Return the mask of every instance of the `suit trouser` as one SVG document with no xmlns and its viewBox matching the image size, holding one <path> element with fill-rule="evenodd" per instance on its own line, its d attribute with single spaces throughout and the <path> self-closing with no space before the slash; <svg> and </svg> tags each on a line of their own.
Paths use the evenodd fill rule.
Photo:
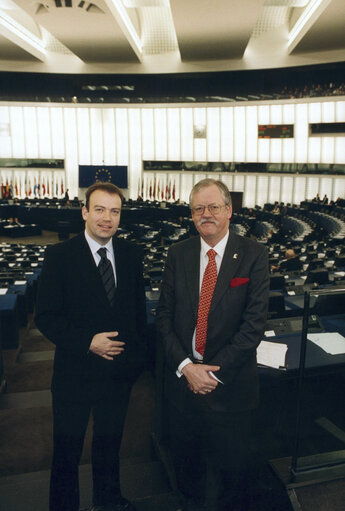
<svg viewBox="0 0 345 511">
<path fill-rule="evenodd" d="M 120 381 L 116 383 L 111 382 L 106 394 L 96 401 L 84 403 L 67 402 L 58 398 L 53 393 L 53 428 L 54 446 L 50 485 L 50 511 L 79 511 L 79 486 L 78 469 L 86 431 L 91 411 L 93 416 L 92 461 L 93 487 L 93 503 L 99 505 L 115 504 L 120 495 L 119 466 L 119 453 L 131 386 L 128 381 Z"/>
<path fill-rule="evenodd" d="M 169 425 L 170 443 L 175 466 L 176 479 L 179 491 L 186 497 L 195 499 L 200 502 L 226 509 L 231 506 L 240 503 L 243 495 L 249 452 L 250 412 L 228 413 L 214 412 L 203 406 L 198 406 L 182 411 L 171 405 L 169 413 Z M 202 396 L 198 396 L 198 400 L 202 399 Z"/>
</svg>

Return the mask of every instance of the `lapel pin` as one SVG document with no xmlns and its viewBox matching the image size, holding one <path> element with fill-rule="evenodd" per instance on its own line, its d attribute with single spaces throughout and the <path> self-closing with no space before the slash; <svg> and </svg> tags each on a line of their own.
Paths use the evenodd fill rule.
<svg viewBox="0 0 345 511">
<path fill-rule="evenodd" d="M 236 252 L 233 256 L 233 259 L 237 259 L 238 255 Z"/>
</svg>

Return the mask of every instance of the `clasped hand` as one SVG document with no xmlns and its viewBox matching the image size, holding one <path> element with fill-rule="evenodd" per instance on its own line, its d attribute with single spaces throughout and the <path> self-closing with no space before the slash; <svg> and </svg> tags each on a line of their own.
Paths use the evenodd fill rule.
<svg viewBox="0 0 345 511">
<path fill-rule="evenodd" d="M 107 360 L 113 360 L 114 356 L 120 355 L 124 351 L 124 347 L 125 343 L 122 341 L 117 341 L 112 339 L 118 336 L 118 332 L 114 332 L 104 332 L 96 334 L 92 339 L 89 349 L 91 352 Z"/>
<path fill-rule="evenodd" d="M 213 391 L 218 386 L 218 381 L 210 375 L 210 372 L 215 372 L 219 370 L 220 366 L 201 364 L 196 364 L 190 363 L 185 366 L 182 371 L 188 382 L 188 386 L 190 390 L 196 394 L 197 393 L 205 395 Z"/>
</svg>

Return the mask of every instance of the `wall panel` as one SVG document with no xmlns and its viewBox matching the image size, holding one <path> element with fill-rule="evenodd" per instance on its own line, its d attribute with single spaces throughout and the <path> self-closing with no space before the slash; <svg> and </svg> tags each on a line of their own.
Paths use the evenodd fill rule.
<svg viewBox="0 0 345 511">
<path fill-rule="evenodd" d="M 168 156 L 167 145 L 167 118 L 166 109 L 162 108 L 154 108 L 154 132 L 155 154 L 155 160 L 167 160 Z"/>
<path fill-rule="evenodd" d="M 106 108 L 102 110 L 103 135 L 104 155 L 104 165 L 113 165 L 116 161 L 116 144 L 115 125 L 114 108 Z M 140 115 L 139 117 L 139 131 L 140 129 Z"/>
<path fill-rule="evenodd" d="M 246 161 L 253 162 L 257 162 L 258 158 L 258 111 L 257 106 L 250 106 L 246 108 Z"/>
<path fill-rule="evenodd" d="M 64 133 L 63 116 L 63 109 L 60 107 L 53 107 L 50 112 L 52 141 L 52 158 L 64 159 L 65 155 Z"/>
<path fill-rule="evenodd" d="M 103 129 L 103 123 L 102 110 L 98 108 L 90 108 L 90 134 L 91 156 L 91 165 L 102 165 L 104 161 L 104 152 Z"/>
<path fill-rule="evenodd" d="M 177 161 L 181 160 L 180 133 L 181 130 L 180 125 L 180 109 L 176 108 L 168 108 L 167 111 L 167 159 L 171 161 Z"/>
<path fill-rule="evenodd" d="M 233 109 L 231 108 L 222 107 L 220 113 L 221 117 L 220 122 L 220 135 L 221 139 L 220 144 L 220 155 L 222 161 L 234 161 L 234 126 Z"/>
<path fill-rule="evenodd" d="M 25 156 L 28 158 L 39 158 L 38 145 L 37 117 L 37 108 L 33 107 L 24 107 L 23 111 L 24 115 L 24 120 L 25 142 Z"/>
<path fill-rule="evenodd" d="M 294 178 L 294 182 L 293 203 L 296 204 L 300 204 L 301 201 L 305 199 L 305 197 L 307 178 L 304 176 L 295 176 Z"/>
<path fill-rule="evenodd" d="M 117 159 L 115 164 L 122 165 L 128 165 L 128 126 L 127 109 L 117 108 L 115 111 L 115 126 L 116 148 L 116 153 Z M 152 145 L 153 140 L 152 139 L 151 144 Z"/>
<path fill-rule="evenodd" d="M 194 149 L 193 126 L 193 110 L 190 108 L 182 108 L 180 111 L 181 118 L 180 121 L 180 132 L 181 156 L 181 160 L 186 161 L 194 161 Z"/>
<path fill-rule="evenodd" d="M 128 109 L 129 137 L 129 158 L 128 165 L 131 170 L 128 173 L 128 185 L 130 197 L 136 198 L 140 195 L 142 196 L 143 185 L 142 182 L 142 160 L 141 135 L 140 122 L 141 120 L 140 109 Z"/>
<path fill-rule="evenodd" d="M 205 118 L 206 123 L 207 127 L 207 145 L 206 160 L 214 162 L 221 161 L 220 150 L 220 108 L 208 108 L 206 112 L 207 112 L 207 119 Z"/>
<path fill-rule="evenodd" d="M 298 104 L 294 106 L 296 108 L 295 112 L 296 116 L 294 133 L 295 139 L 295 163 L 304 163 L 308 162 L 308 104 Z"/>
<path fill-rule="evenodd" d="M 240 162 L 245 161 L 246 157 L 245 153 L 246 147 L 246 126 L 245 107 L 234 107 L 234 158 L 236 162 Z"/>
<path fill-rule="evenodd" d="M 10 123 L 11 128 L 10 130 L 11 140 L 12 144 L 11 155 L 15 155 L 19 158 L 25 158 L 25 133 L 24 129 L 23 108 L 21 107 L 9 107 L 9 113 L 10 117 L 8 120 Z M 5 122 L 1 114 L 2 109 L 0 109 L 1 122 Z M 1 137 L 0 138 L 0 145 L 1 143 Z"/>
<path fill-rule="evenodd" d="M 255 206 L 256 198 L 256 177 L 257 176 L 249 174 L 245 176 L 244 191 L 243 198 L 243 202 L 246 206 L 247 207 L 253 207 Z"/>
<path fill-rule="evenodd" d="M 37 110 L 37 126 L 38 144 L 38 148 L 39 158 L 47 159 L 52 157 L 51 130 L 50 114 L 50 110 L 40 106 Z"/>
<path fill-rule="evenodd" d="M 79 161 L 81 165 L 91 165 L 91 134 L 90 111 L 87 107 L 83 109 L 76 109 L 77 134 L 78 150 L 78 155 Z"/>
</svg>

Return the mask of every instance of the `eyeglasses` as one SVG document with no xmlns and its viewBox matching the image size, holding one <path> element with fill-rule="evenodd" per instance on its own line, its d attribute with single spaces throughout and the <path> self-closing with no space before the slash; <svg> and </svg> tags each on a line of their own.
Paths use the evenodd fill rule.
<svg viewBox="0 0 345 511">
<path fill-rule="evenodd" d="M 200 216 L 205 213 L 205 209 L 209 209 L 208 210 L 212 215 L 216 215 L 220 212 L 221 208 L 225 207 L 225 205 L 218 205 L 214 204 L 216 205 L 209 205 L 197 206 L 193 208 L 192 209 L 192 213 L 196 215 L 196 216 Z"/>
</svg>

